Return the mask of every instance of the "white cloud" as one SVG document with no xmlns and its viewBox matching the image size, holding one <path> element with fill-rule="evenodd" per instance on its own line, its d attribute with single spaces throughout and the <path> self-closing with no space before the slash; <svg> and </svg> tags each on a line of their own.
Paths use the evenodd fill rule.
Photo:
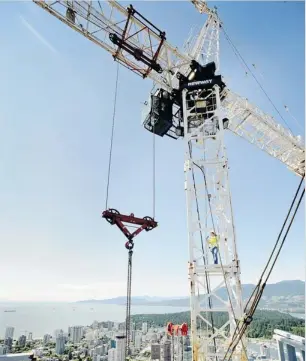
<svg viewBox="0 0 306 361">
<path fill-rule="evenodd" d="M 24 17 L 20 15 L 21 16 L 19 16 L 23 24 L 39 41 L 55 54 L 58 54 L 58 51 L 42 36 L 32 25 L 28 23 L 28 21 L 24 19 Z"/>
</svg>

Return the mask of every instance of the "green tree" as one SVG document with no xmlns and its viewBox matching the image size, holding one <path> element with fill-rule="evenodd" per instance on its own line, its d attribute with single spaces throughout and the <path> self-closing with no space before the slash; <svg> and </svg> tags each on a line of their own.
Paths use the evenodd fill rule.
<svg viewBox="0 0 306 361">
<path fill-rule="evenodd" d="M 305 326 L 303 327 L 304 326 L 299 326 L 297 327 L 292 327 L 291 332 L 296 335 L 298 336 L 305 337 Z"/>
</svg>

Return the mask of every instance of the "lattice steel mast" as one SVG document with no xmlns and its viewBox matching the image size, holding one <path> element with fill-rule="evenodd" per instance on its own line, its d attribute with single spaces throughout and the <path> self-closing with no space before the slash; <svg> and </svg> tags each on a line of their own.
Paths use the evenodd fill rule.
<svg viewBox="0 0 306 361">
<path fill-rule="evenodd" d="M 189 247 L 189 269 L 191 304 L 191 333 L 193 348 L 193 361 L 204 360 L 222 360 L 228 344 L 236 328 L 236 319 L 240 319 L 243 314 L 239 262 L 237 252 L 228 175 L 228 164 L 224 140 L 224 126 L 228 125 L 222 116 L 220 88 L 218 84 L 208 91 L 196 90 L 183 89 L 183 108 L 185 151 L 185 187 L 187 199 L 187 208 Z M 216 63 L 216 73 L 219 69 L 219 36 L 220 22 L 216 12 L 209 14 L 206 26 L 202 30 L 198 41 L 195 45 L 195 55 L 204 65 L 210 62 Z M 207 240 L 212 229 L 218 236 L 218 264 L 213 264 Z M 228 316 L 221 327 L 216 327 L 214 323 L 214 312 L 225 312 Z M 222 299 L 217 292 L 222 286 L 228 290 L 228 297 Z M 205 329 L 198 328 L 200 323 L 204 324 Z"/>
</svg>

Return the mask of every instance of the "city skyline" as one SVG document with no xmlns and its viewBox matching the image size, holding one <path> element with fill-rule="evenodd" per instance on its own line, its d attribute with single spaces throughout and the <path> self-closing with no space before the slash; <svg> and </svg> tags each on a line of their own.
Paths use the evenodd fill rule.
<svg viewBox="0 0 306 361">
<path fill-rule="evenodd" d="M 2 42 L 6 55 L 0 59 L 1 68 L 6 69 L 0 91 L 4 103 L 0 112 L 0 150 L 3 155 L 0 164 L 1 179 L 0 202 L 2 253 L 0 272 L 5 275 L 1 287 L 0 300 L 25 301 L 77 301 L 85 299 L 103 299 L 126 295 L 127 254 L 123 234 L 100 218 L 104 207 L 116 67 L 111 56 L 31 3 L 27 2 L 2 3 L 4 15 L 0 27 L 6 35 Z M 295 133 L 304 135 L 304 24 L 304 3 L 257 2 L 213 3 L 217 5 L 226 30 L 249 64 L 256 64 L 254 71 Z M 230 134 L 226 134 L 238 251 L 242 272 L 242 283 L 256 283 L 273 247 L 299 181 L 297 177 L 276 160 Z M 156 219 L 160 225 L 151 232 L 142 233 L 136 241 L 134 252 L 132 295 L 165 296 L 187 296 L 189 292 L 187 269 L 188 254 L 186 209 L 183 172 L 184 152 L 183 142 L 156 137 Z M 121 67 L 120 72 L 109 205 L 123 213 L 133 213 L 137 216 L 152 216 L 152 135 L 140 126 L 142 104 L 148 97 L 152 84 L 150 80 L 143 80 Z M 176 3 L 176 16 L 172 16 L 174 2 L 137 2 L 137 8 L 154 23 L 166 31 L 169 42 L 180 47 L 193 24 L 203 25 L 204 18 L 187 2 Z M 244 96 L 281 122 L 278 114 L 237 60 L 223 37 L 221 43 L 221 72 L 232 90 Z M 304 253 L 300 252 L 304 231 L 304 212 L 300 209 L 269 282 L 304 278 Z M 294 121 L 284 109 L 286 104 L 298 122 Z M 258 26 L 262 13 L 270 20 Z"/>
</svg>

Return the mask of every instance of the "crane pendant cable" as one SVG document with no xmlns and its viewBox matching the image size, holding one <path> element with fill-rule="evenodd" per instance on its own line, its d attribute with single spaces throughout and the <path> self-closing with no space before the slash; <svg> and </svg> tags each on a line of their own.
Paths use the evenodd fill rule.
<svg viewBox="0 0 306 361">
<path fill-rule="evenodd" d="M 115 123 L 116 111 L 117 97 L 118 89 L 119 69 L 119 63 L 117 63 L 116 79 L 115 86 L 114 105 L 113 109 L 112 126 L 111 132 L 110 149 L 109 153 L 108 172 L 107 179 L 106 196 L 106 200 L 105 209 L 109 208 L 108 207 L 109 189 L 112 160 L 113 143 L 114 137 L 114 131 Z"/>
<path fill-rule="evenodd" d="M 270 276 L 284 244 L 291 227 L 301 203 L 305 193 L 305 187 L 301 187 L 304 181 L 305 173 L 300 181 L 300 182 L 286 216 L 273 249 L 265 267 L 261 275 L 258 283 L 252 293 L 244 309 L 245 315 L 241 321 L 237 326 L 230 344 L 222 361 L 229 361 L 231 358 L 237 346 L 253 319 L 254 314 L 261 298 L 265 287 Z"/>
</svg>

